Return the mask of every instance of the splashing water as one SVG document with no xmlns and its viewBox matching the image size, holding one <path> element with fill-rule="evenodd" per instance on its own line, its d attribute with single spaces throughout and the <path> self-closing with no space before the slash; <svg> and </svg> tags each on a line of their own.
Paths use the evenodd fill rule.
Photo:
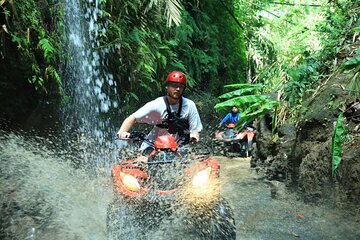
<svg viewBox="0 0 360 240">
<path fill-rule="evenodd" d="M 1 204 L 2 206 L 0 239 L 106 239 L 106 209 L 111 197 L 112 188 L 109 178 L 90 179 L 81 169 L 74 169 L 64 156 L 59 157 L 58 150 L 50 150 L 41 142 L 28 139 L 14 133 L 8 134 L 0 132 L 0 162 L 1 170 L 0 179 Z"/>
</svg>

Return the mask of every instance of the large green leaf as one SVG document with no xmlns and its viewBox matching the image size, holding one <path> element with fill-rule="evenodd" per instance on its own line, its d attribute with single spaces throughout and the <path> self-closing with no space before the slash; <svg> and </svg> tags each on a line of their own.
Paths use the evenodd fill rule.
<svg viewBox="0 0 360 240">
<path fill-rule="evenodd" d="M 239 108 L 246 107 L 244 106 L 251 104 L 249 103 L 253 103 L 265 101 L 269 98 L 268 97 L 260 95 L 245 95 L 247 96 L 242 96 L 233 98 L 223 102 L 216 104 L 215 107 L 216 110 L 227 107 L 234 106 L 238 106 Z"/>
<path fill-rule="evenodd" d="M 344 121 L 344 117 L 342 113 L 338 117 L 333 135 L 332 142 L 332 173 L 334 177 L 335 171 L 339 165 L 342 159 L 343 150 L 342 147 L 342 140 L 344 132 L 344 124 L 343 126 Z"/>
<path fill-rule="evenodd" d="M 242 113 L 241 118 L 238 124 L 236 125 L 240 126 L 244 124 L 244 123 L 248 123 L 251 122 L 257 118 L 261 117 L 262 116 L 270 111 L 273 111 L 279 104 L 279 102 L 275 101 L 269 101 L 264 104 L 261 104 L 257 103 L 248 108 Z"/>
<path fill-rule="evenodd" d="M 231 98 L 235 96 L 240 96 L 246 94 L 253 93 L 255 89 L 256 88 L 246 88 L 244 89 L 240 89 L 230 92 L 224 94 L 218 97 L 219 98 Z"/>
<path fill-rule="evenodd" d="M 229 88 L 246 89 L 250 89 L 255 90 L 264 88 L 264 85 L 262 84 L 228 84 L 230 85 L 225 85 L 224 88 Z"/>
<path fill-rule="evenodd" d="M 360 54 L 357 55 L 351 59 L 344 63 L 343 67 L 345 68 L 343 69 L 352 69 L 358 66 L 360 66 Z"/>
</svg>

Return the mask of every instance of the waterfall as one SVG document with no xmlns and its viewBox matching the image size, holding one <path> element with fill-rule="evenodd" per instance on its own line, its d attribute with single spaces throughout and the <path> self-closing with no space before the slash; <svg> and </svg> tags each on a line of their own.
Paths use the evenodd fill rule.
<svg viewBox="0 0 360 240">
<path fill-rule="evenodd" d="M 110 50 L 106 47 L 102 47 L 99 40 L 100 36 L 106 34 L 106 21 L 104 21 L 101 5 L 99 0 L 64 0 L 64 29 L 65 33 L 64 46 L 64 56 L 62 73 L 62 77 L 65 84 L 66 100 L 63 106 L 62 111 L 64 130 L 64 135 L 66 140 L 80 138 L 88 144 L 88 150 L 93 153 L 91 161 L 91 169 L 109 162 L 103 158 L 103 153 L 111 144 L 115 135 L 116 127 L 112 126 L 111 120 L 119 105 L 116 99 L 116 85 L 113 75 L 107 71 L 107 64 L 106 57 Z"/>
<path fill-rule="evenodd" d="M 116 100 L 112 101 L 110 98 L 111 94 L 116 94 L 116 85 L 113 77 L 111 73 L 106 72 L 106 61 L 103 60 L 109 51 L 109 48 L 101 48 L 98 38 L 100 33 L 105 35 L 106 31 L 106 24 L 99 22 L 102 15 L 98 0 L 89 0 L 87 4 L 80 0 L 66 0 L 64 6 L 65 14 L 64 18 L 65 32 L 65 36 L 64 47 L 66 50 L 64 74 L 64 79 L 67 92 L 69 96 L 69 101 L 64 109 L 64 116 L 66 124 L 88 136 L 94 137 L 100 141 L 105 137 L 105 133 L 110 124 L 108 119 L 100 119 L 102 115 L 108 113 L 111 107 L 117 108 L 118 104 Z M 86 8 L 85 12 L 82 8 Z"/>
</svg>

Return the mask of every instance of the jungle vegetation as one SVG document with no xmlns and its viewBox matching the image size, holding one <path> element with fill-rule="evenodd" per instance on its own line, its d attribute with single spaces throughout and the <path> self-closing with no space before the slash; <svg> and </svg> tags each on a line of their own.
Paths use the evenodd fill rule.
<svg viewBox="0 0 360 240">
<path fill-rule="evenodd" d="M 138 106 L 162 91 L 162 83 L 168 72 L 174 69 L 179 69 L 187 74 L 189 81 L 189 93 L 202 99 L 218 99 L 215 108 L 219 111 L 225 111 L 227 107 L 235 104 L 241 106 L 246 121 L 251 120 L 270 110 L 276 110 L 275 125 L 298 119 L 303 107 L 303 99 L 316 93 L 317 87 L 327 80 L 334 72 L 346 71 L 354 77 L 347 87 L 354 97 L 359 97 L 359 86 L 360 52 L 359 47 L 360 15 L 360 2 L 351 0 L 330 1 L 326 0 L 281 0 L 277 1 L 265 0 L 207 0 L 171 1 L 155 0 L 144 1 L 136 0 L 99 0 L 103 14 L 100 20 L 107 23 L 107 32 L 98 36 L 102 46 L 110 48 L 108 70 L 113 73 L 117 82 L 118 96 L 122 103 L 132 101 Z M 6 91 L 11 91 L 20 85 L 29 84 L 34 90 L 31 96 L 37 101 L 55 91 L 59 98 L 65 97 L 61 75 L 61 40 L 64 2 L 59 0 L 0 0 L 0 29 L 1 83 L 0 99 L 3 104 L 9 96 Z M 129 112 L 133 106 L 123 104 L 123 112 Z M 2 111 L 11 111 L 2 106 Z M 21 74 L 14 74 L 20 69 Z M 89 1 L 83 0 L 84 5 Z"/>
</svg>

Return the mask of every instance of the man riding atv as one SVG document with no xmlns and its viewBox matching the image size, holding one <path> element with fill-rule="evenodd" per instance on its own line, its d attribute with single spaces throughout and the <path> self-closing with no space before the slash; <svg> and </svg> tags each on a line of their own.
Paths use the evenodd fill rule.
<svg viewBox="0 0 360 240">
<path fill-rule="evenodd" d="M 151 140 L 155 140 L 157 136 L 172 134 L 177 140 L 181 138 L 192 139 L 192 141 L 199 141 L 199 133 L 203 128 L 200 117 L 195 104 L 192 100 L 183 97 L 183 94 L 186 87 L 186 75 L 179 71 L 173 71 L 166 77 L 166 84 L 165 88 L 167 93 L 166 96 L 156 98 L 156 99 L 147 103 L 124 120 L 117 134 L 120 139 L 128 139 L 130 135 L 129 131 L 136 122 L 146 123 L 154 126 L 147 138 Z M 144 155 L 148 155 L 153 149 L 149 144 L 143 143 L 140 149 Z"/>
<path fill-rule="evenodd" d="M 138 139 L 143 140 L 140 150 L 144 156 L 133 159 L 126 159 L 112 168 L 112 174 L 114 181 L 114 198 L 108 208 L 107 224 L 108 240 L 119 239 L 149 239 L 148 236 L 159 227 L 165 228 L 162 234 L 169 234 L 166 239 L 171 238 L 178 228 L 184 228 L 187 235 L 192 234 L 196 236 L 202 236 L 202 239 L 217 239 L 236 240 L 236 229 L 232 209 L 226 200 L 221 196 L 219 186 L 219 162 L 211 157 L 199 158 L 197 156 L 191 157 L 197 151 L 181 151 L 180 141 L 189 142 L 199 141 L 199 133 L 203 127 L 195 103 L 182 95 L 186 87 L 186 77 L 184 73 L 177 71 L 172 71 L 166 78 L 166 88 L 167 95 L 149 102 L 125 119 L 117 133 L 120 139 Z M 146 137 L 129 133 L 130 129 L 136 122 L 145 123 L 155 126 Z"/>
<path fill-rule="evenodd" d="M 224 124 L 228 125 L 229 124 L 235 124 L 239 121 L 240 117 L 240 112 L 239 114 L 237 106 L 233 106 L 230 113 L 227 114 L 222 120 L 219 125 L 219 128 L 223 126 Z"/>
<path fill-rule="evenodd" d="M 215 132 L 215 136 L 214 140 L 220 145 L 216 147 L 220 152 L 229 157 L 238 156 L 236 155 L 248 157 L 251 151 L 253 139 L 256 133 L 255 129 L 251 123 L 244 123 L 240 129 L 244 129 L 242 131 L 236 130 L 236 125 L 240 119 L 240 114 L 237 107 L 233 106 L 230 113 L 227 114 L 222 120 L 219 125 L 219 128 L 226 124 L 226 129 L 223 131 L 219 131 Z"/>
</svg>

